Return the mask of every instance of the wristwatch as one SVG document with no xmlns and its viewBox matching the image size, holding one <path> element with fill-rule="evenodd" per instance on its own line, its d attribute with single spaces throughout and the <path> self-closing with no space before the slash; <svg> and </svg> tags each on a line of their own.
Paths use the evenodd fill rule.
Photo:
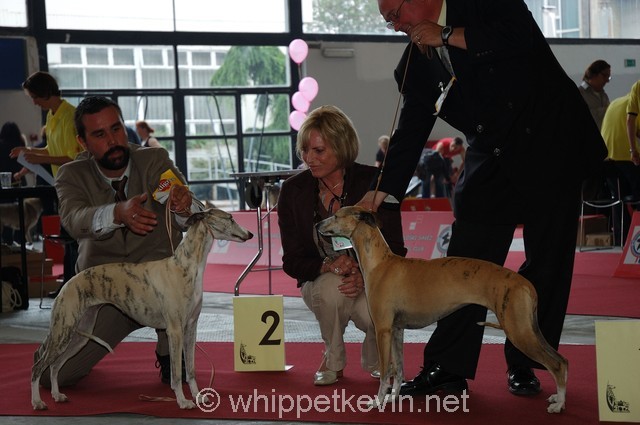
<svg viewBox="0 0 640 425">
<path fill-rule="evenodd" d="M 451 26 L 444 26 L 441 31 L 441 36 L 442 42 L 444 46 L 449 46 L 449 39 L 453 32 L 453 27 Z"/>
</svg>

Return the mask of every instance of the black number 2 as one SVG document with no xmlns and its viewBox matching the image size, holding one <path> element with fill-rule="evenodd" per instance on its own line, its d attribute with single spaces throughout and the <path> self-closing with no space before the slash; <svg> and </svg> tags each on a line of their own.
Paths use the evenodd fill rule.
<svg viewBox="0 0 640 425">
<path fill-rule="evenodd" d="M 281 339 L 269 339 L 273 334 L 278 326 L 280 322 L 280 317 L 277 312 L 272 310 L 268 310 L 263 313 L 261 319 L 263 323 L 267 323 L 268 316 L 273 318 L 273 322 L 260 342 L 259 345 L 281 345 Z"/>
</svg>

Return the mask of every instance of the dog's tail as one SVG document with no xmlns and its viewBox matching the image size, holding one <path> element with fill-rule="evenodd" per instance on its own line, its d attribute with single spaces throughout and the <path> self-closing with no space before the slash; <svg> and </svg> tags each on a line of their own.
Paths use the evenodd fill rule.
<svg viewBox="0 0 640 425">
<path fill-rule="evenodd" d="M 503 329 L 499 324 L 490 322 L 477 322 L 478 325 L 483 326 L 488 326 L 493 328 L 502 330 Z"/>
<path fill-rule="evenodd" d="M 113 353 L 113 351 L 110 345 L 106 342 L 100 338 L 94 335 L 84 332 L 80 330 L 77 330 L 77 333 L 91 340 L 92 340 L 106 348 L 109 352 Z"/>
</svg>

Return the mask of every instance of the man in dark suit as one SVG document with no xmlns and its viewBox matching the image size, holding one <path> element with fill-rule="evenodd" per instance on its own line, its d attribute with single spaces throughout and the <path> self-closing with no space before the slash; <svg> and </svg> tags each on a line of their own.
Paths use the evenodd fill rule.
<svg viewBox="0 0 640 425">
<path fill-rule="evenodd" d="M 79 243 L 76 272 L 101 264 L 121 262 L 139 263 L 169 257 L 182 238 L 182 232 L 189 214 L 200 209 L 198 201 L 194 199 L 186 186 L 174 182 L 170 195 L 163 199 L 154 194 L 161 184 L 165 188 L 166 172 L 170 172 L 183 184 L 186 179 L 175 166 L 164 149 L 143 148 L 129 143 L 120 107 L 110 99 L 102 97 L 87 97 L 78 106 L 74 115 L 78 141 L 86 151 L 59 169 L 55 183 L 59 200 L 59 211 L 63 225 Z M 112 347 L 141 326 L 111 305 L 103 305 L 100 309 L 91 333 L 105 341 Z M 108 351 L 94 341 L 88 341 L 84 347 L 62 367 L 59 376 L 60 385 L 70 385 L 82 378 Z M 166 332 L 159 329 L 156 353 L 162 381 L 168 383 L 170 379 L 170 363 Z M 171 214 L 172 225 L 170 234 L 166 224 L 166 215 Z M 41 382 L 48 385 L 48 373 L 44 373 Z M 166 201 L 172 211 L 167 212 Z"/>
<path fill-rule="evenodd" d="M 575 85 L 562 69 L 523 1 L 519 0 L 379 0 L 379 10 L 389 27 L 406 33 L 411 39 L 395 72 L 404 100 L 397 130 L 393 134 L 378 194 L 370 191 L 358 204 L 376 209 L 383 202 L 400 202 L 420 154 L 438 116 L 465 134 L 468 144 L 464 170 L 454 191 L 454 224 L 447 255 L 478 258 L 504 265 L 517 224 L 523 225 L 526 260 L 519 271 L 535 285 L 539 297 L 538 312 L 540 328 L 551 345 L 558 347 L 569 295 L 575 250 L 581 181 L 603 162 L 607 149 Z M 475 323 L 485 321 L 486 308 L 473 305 L 464 308 L 441 320 L 425 349 L 423 370 L 411 381 L 402 385 L 401 394 L 421 394 L 439 391 L 462 391 L 468 388 L 466 379 L 474 379 L 484 329 Z M 508 388 L 515 395 L 531 395 L 540 392 L 540 383 L 531 369 L 543 367 L 534 363 L 507 341 L 505 348 Z"/>
</svg>

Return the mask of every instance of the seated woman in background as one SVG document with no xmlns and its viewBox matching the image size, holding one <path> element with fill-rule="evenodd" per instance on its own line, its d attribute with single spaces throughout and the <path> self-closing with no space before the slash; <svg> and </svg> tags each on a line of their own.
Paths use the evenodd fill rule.
<svg viewBox="0 0 640 425">
<path fill-rule="evenodd" d="M 151 127 L 149 125 L 146 121 L 141 120 L 136 122 L 136 131 L 140 138 L 141 142 L 141 146 L 146 147 L 162 147 L 156 138 L 152 136 L 155 130 Z"/>
<path fill-rule="evenodd" d="M 314 385 L 331 385 L 342 375 L 347 362 L 343 334 L 350 319 L 365 334 L 361 355 L 361 367 L 375 377 L 379 377 L 377 348 L 374 326 L 369 314 L 363 279 L 353 250 L 334 251 L 330 238 L 325 238 L 316 231 L 315 224 L 332 215 L 342 206 L 353 205 L 363 197 L 377 174 L 376 167 L 355 163 L 359 148 L 358 136 L 349 118 L 339 109 L 333 106 L 323 106 L 312 111 L 301 126 L 297 137 L 296 152 L 308 168 L 282 184 L 278 205 L 278 217 L 283 249 L 283 268 L 286 273 L 297 280 L 305 303 L 317 318 L 325 348 L 321 364 L 314 376 Z M 407 254 L 403 242 L 400 212 L 380 209 L 378 215 L 383 224 L 381 229 L 392 250 L 399 255 Z"/>
</svg>

